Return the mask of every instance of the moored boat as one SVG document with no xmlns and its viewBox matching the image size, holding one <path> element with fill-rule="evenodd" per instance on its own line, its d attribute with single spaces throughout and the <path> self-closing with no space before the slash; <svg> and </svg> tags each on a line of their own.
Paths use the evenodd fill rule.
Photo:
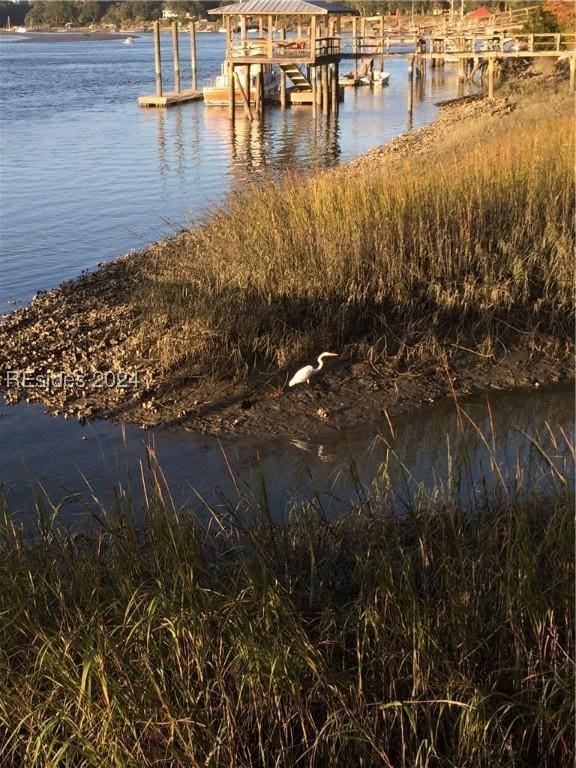
<svg viewBox="0 0 576 768">
<path fill-rule="evenodd" d="M 244 67 L 237 67 L 235 74 L 235 86 L 234 91 L 236 104 L 244 104 L 244 93 L 252 106 L 256 103 L 257 76 L 262 69 L 264 99 L 272 97 L 278 89 L 280 80 L 269 65 L 252 65 L 250 69 L 250 83 L 248 89 L 246 79 L 246 71 Z M 207 106 L 228 106 L 230 102 L 229 74 L 225 64 L 222 64 L 221 73 L 214 79 L 213 83 L 204 87 L 203 92 L 204 101 Z"/>
<path fill-rule="evenodd" d="M 365 76 L 360 79 L 361 84 L 378 85 L 382 86 L 387 85 L 390 77 L 390 72 L 380 72 L 376 71 L 370 74 L 372 75 Z"/>
</svg>

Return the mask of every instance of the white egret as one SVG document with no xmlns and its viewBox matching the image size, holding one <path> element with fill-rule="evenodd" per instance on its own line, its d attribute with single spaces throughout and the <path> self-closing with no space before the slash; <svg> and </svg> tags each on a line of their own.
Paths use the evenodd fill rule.
<svg viewBox="0 0 576 768">
<path fill-rule="evenodd" d="M 291 387 L 297 384 L 304 383 L 309 384 L 310 378 L 321 370 L 323 366 L 323 358 L 328 357 L 338 356 L 336 353 L 324 352 L 317 357 L 318 365 L 316 368 L 311 365 L 306 366 L 298 370 L 291 379 L 287 386 Z"/>
</svg>

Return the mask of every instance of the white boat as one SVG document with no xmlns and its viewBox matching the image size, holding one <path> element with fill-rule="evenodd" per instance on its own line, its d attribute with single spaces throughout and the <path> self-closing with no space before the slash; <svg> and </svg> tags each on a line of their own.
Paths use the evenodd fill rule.
<svg viewBox="0 0 576 768">
<path fill-rule="evenodd" d="M 27 32 L 27 28 L 24 26 L 19 26 L 12 28 L 12 31 L 21 34 L 26 34 Z"/>
<path fill-rule="evenodd" d="M 204 87 L 203 92 L 204 101 L 207 106 L 229 106 L 229 75 L 226 69 L 226 64 L 221 64 L 221 74 L 216 77 L 211 84 Z M 249 98 L 251 106 L 256 104 L 256 77 L 260 70 L 263 70 L 263 79 L 264 99 L 271 97 L 279 89 L 279 77 L 271 69 L 270 65 L 252 65 L 250 69 L 250 77 Z M 244 67 L 237 67 L 235 74 L 235 103 L 240 105 L 244 103 L 244 96 L 242 90 L 248 97 L 248 92 L 246 80 L 246 71 Z"/>
<path fill-rule="evenodd" d="M 379 85 L 383 86 L 387 85 L 390 77 L 390 72 L 382 72 L 376 71 L 372 73 L 372 81 L 367 77 L 361 79 L 361 81 L 368 84 Z"/>
<path fill-rule="evenodd" d="M 123 44 L 128 45 L 130 45 L 134 43 L 134 39 L 132 36 L 128 36 L 123 40 Z"/>
</svg>

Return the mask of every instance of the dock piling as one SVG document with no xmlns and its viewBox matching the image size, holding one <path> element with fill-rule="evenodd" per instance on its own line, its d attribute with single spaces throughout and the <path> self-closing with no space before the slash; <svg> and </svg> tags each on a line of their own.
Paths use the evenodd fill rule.
<svg viewBox="0 0 576 768">
<path fill-rule="evenodd" d="M 230 61 L 228 75 L 229 75 L 228 79 L 229 95 L 228 94 L 229 102 L 229 115 L 230 119 L 234 124 L 235 120 L 235 109 L 236 105 L 235 100 L 235 78 L 234 65 L 233 61 Z"/>
<path fill-rule="evenodd" d="M 329 83 L 329 79 L 328 64 L 321 66 L 322 75 L 322 79 L 321 83 L 322 87 L 322 104 L 323 112 L 325 115 L 329 114 L 330 108 Z"/>
<path fill-rule="evenodd" d="M 414 80 L 414 56 L 412 55 L 408 57 L 408 112 L 410 116 L 413 111 L 413 102 Z"/>
<path fill-rule="evenodd" d="M 191 75 L 192 81 L 191 86 L 193 90 L 197 90 L 197 68 L 196 45 L 196 22 L 193 20 L 190 24 L 190 46 L 191 68 Z"/>
<path fill-rule="evenodd" d="M 163 95 L 162 78 L 161 59 L 160 36 L 160 25 L 158 21 L 155 20 L 153 30 L 154 44 L 155 66 L 156 90 L 156 96 L 160 97 Z"/>
<path fill-rule="evenodd" d="M 494 78 L 495 60 L 494 56 L 490 56 L 488 60 L 488 99 L 493 100 L 494 98 Z"/>
<path fill-rule="evenodd" d="M 337 61 L 331 65 L 331 85 L 332 107 L 333 114 L 337 114 L 339 106 L 339 86 L 338 82 L 339 76 L 339 65 Z"/>
<path fill-rule="evenodd" d="M 286 74 L 281 70 L 280 77 L 280 104 L 282 109 L 285 109 L 287 105 L 287 81 Z M 280 31 L 280 39 L 285 42 L 286 39 L 286 30 L 283 26 Z"/>
<path fill-rule="evenodd" d="M 181 91 L 180 71 L 179 48 L 179 41 L 178 37 L 179 31 L 178 26 L 178 22 L 174 21 L 171 26 L 172 30 L 173 61 L 174 75 L 174 90 L 178 95 Z"/>
<path fill-rule="evenodd" d="M 570 84 L 570 88 L 572 91 L 575 89 L 576 81 L 576 56 L 570 56 L 569 62 Z"/>
</svg>

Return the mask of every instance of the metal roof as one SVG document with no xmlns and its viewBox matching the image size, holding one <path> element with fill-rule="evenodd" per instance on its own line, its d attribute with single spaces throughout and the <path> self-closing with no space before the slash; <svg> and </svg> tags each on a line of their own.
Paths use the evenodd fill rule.
<svg viewBox="0 0 576 768">
<path fill-rule="evenodd" d="M 337 4 L 320 0 L 244 0 L 232 4 L 212 9 L 208 13 L 214 15 L 316 15 L 341 14 L 356 15 L 359 13 L 355 9 Z"/>
</svg>

